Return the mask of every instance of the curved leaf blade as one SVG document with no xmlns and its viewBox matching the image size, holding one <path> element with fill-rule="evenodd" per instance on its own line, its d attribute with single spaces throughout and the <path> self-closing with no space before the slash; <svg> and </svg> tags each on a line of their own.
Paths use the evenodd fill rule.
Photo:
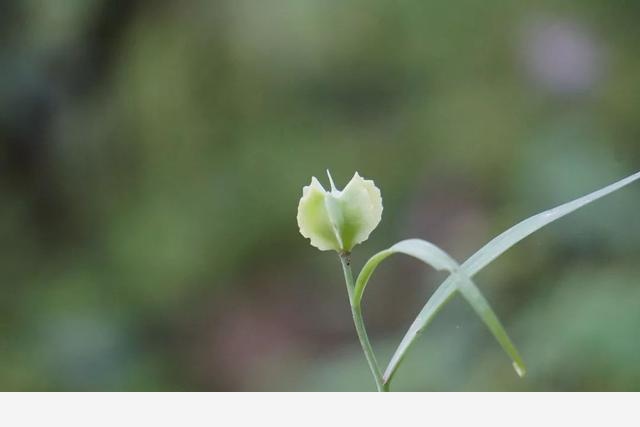
<svg viewBox="0 0 640 427">
<path fill-rule="evenodd" d="M 432 243 L 418 239 L 411 239 L 402 241 L 375 255 L 366 263 L 358 277 L 354 292 L 354 304 L 360 304 L 365 287 L 375 268 L 385 259 L 394 253 L 402 253 L 413 257 L 440 271 L 448 271 L 454 279 L 449 281 L 449 285 L 439 287 L 429 300 L 419 316 L 420 322 L 412 324 L 411 328 L 421 327 L 423 329 L 430 323 L 438 312 L 442 309 L 455 293 L 458 288 L 475 311 L 489 328 L 505 351 L 513 361 L 514 367 L 519 374 L 523 375 L 525 371 L 524 363 L 497 316 L 474 283 L 462 272 L 457 262 L 444 251 Z M 397 365 L 405 354 L 396 352 L 396 353 L 390 362 L 390 366 Z M 392 374 L 391 372 L 383 377 L 384 382 L 388 382 Z"/>
<path fill-rule="evenodd" d="M 526 367 L 518 351 L 509 337 L 499 319 L 481 292 L 474 283 L 464 277 L 459 280 L 460 285 L 459 288 L 460 292 L 489 329 L 503 349 L 509 356 L 512 360 L 514 369 L 521 378 L 526 374 Z"/>
<path fill-rule="evenodd" d="M 409 348 L 417 338 L 431 322 L 435 316 L 448 301 L 459 291 L 488 328 L 505 352 L 511 359 L 515 371 L 521 377 L 526 374 L 526 367 L 517 349 L 509 337 L 503 325 L 481 292 L 473 282 L 458 269 L 450 275 L 438 288 L 429 299 L 412 324 L 392 357 L 383 376 L 383 380 L 385 384 L 389 383 L 406 354 Z"/>
<path fill-rule="evenodd" d="M 431 322 L 435 316 L 452 298 L 458 290 L 453 275 L 450 275 L 435 291 L 421 310 L 409 328 L 393 355 L 383 375 L 383 381 L 386 385 L 389 383 L 406 354 L 409 348 L 417 338 Z"/>
<path fill-rule="evenodd" d="M 486 244 L 466 261 L 462 265 L 462 269 L 471 277 L 511 247 L 531 234 L 552 222 L 586 205 L 614 192 L 639 179 L 640 179 L 640 171 L 612 184 L 574 200 L 535 215 L 515 225 L 499 235 Z"/>
<path fill-rule="evenodd" d="M 467 277 L 471 277 L 489 264 L 507 250 L 531 234 L 548 224 L 582 207 L 622 188 L 640 179 L 640 171 L 584 196 L 533 216 L 513 226 L 490 241 L 463 263 L 460 269 Z M 448 300 L 458 287 L 453 276 L 449 276 L 440 286 L 427 302 L 410 327 L 395 352 L 385 372 L 384 377 L 385 382 L 389 382 L 412 343 L 430 322 L 433 316 L 433 307 L 441 305 L 443 300 Z M 518 371 L 517 363 L 513 366 Z"/>
<path fill-rule="evenodd" d="M 392 255 L 398 253 L 402 253 L 418 259 L 430 266 L 439 271 L 447 271 L 452 272 L 459 267 L 458 263 L 444 251 L 432 243 L 419 239 L 408 239 L 399 242 L 387 249 L 376 254 L 369 259 L 362 269 L 357 278 L 354 293 L 354 303 L 360 304 L 364 290 L 371 276 L 377 267 L 383 260 Z"/>
</svg>

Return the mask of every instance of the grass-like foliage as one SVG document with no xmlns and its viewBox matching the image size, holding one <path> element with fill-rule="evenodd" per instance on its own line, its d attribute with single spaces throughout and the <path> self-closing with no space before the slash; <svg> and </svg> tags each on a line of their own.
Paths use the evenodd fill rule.
<svg viewBox="0 0 640 427">
<path fill-rule="evenodd" d="M 335 249 L 340 254 L 356 329 L 378 390 L 387 392 L 393 377 L 410 347 L 435 316 L 455 295 L 459 294 L 470 304 L 474 311 L 483 321 L 512 361 L 517 374 L 524 377 L 526 370 L 524 362 L 494 311 L 472 279 L 472 277 L 521 240 L 550 223 L 584 206 L 618 190 L 640 178 L 640 171 L 605 187 L 579 198 L 535 215 L 513 226 L 490 241 L 461 265 L 443 250 L 432 243 L 418 239 L 404 240 L 376 254 L 368 260 L 355 280 L 351 272 L 350 251 L 353 245 L 346 248 L 342 245 L 343 236 L 360 236 L 356 244 L 364 240 L 377 224 L 382 210 L 380 194 L 371 181 L 364 180 L 357 175 L 343 191 L 337 191 L 332 181 L 332 191 L 322 193 L 322 187 L 310 189 L 306 187 L 301 204 L 303 208 L 305 197 L 310 201 L 306 209 L 316 216 L 309 219 L 301 216 L 299 207 L 298 223 L 306 227 L 304 235 L 318 241 L 328 247 L 320 249 Z M 450 274 L 428 300 L 413 322 L 404 336 L 383 373 L 370 345 L 362 316 L 361 305 L 364 291 L 369 280 L 378 265 L 393 254 L 404 254 L 415 258 L 437 270 L 446 271 Z M 315 179 L 311 185 L 319 185 Z M 359 223 L 359 216 L 365 218 Z"/>
</svg>

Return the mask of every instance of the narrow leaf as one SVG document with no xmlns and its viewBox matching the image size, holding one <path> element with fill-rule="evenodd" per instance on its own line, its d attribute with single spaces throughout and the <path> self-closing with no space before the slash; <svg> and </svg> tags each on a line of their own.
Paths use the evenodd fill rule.
<svg viewBox="0 0 640 427">
<path fill-rule="evenodd" d="M 640 178 L 640 171 L 632 175 L 582 197 L 533 216 L 519 223 L 497 236 L 489 242 L 462 264 L 462 269 L 471 277 L 507 250 L 526 237 L 548 224 L 596 200 L 614 192 L 635 181 Z"/>
<path fill-rule="evenodd" d="M 522 359 L 518 351 L 511 341 L 499 319 L 490 306 L 488 302 L 474 283 L 464 277 L 461 277 L 459 289 L 462 294 L 489 329 L 504 350 L 513 361 L 513 366 L 517 374 L 522 377 L 526 374 L 526 368 Z"/>
<path fill-rule="evenodd" d="M 640 178 L 640 171 L 634 174 L 587 195 L 554 208 L 535 215 L 517 224 L 493 239 L 462 264 L 461 271 L 467 277 L 471 277 L 511 247 L 529 235 L 550 223 L 596 200 L 618 190 Z M 434 314 L 434 307 L 439 307 L 446 302 L 460 285 L 457 278 L 452 275 L 445 280 L 427 302 L 416 318 L 399 345 L 390 362 L 384 375 L 385 382 L 389 382 L 412 343 L 430 322 Z M 517 363 L 513 366 L 518 370 Z M 471 299 L 477 303 L 478 299 Z M 482 308 L 480 304 L 477 309 L 476 310 Z M 500 337 L 496 337 L 500 342 Z"/>
<path fill-rule="evenodd" d="M 388 257 L 396 253 L 403 253 L 418 259 L 437 270 L 452 272 L 459 267 L 456 261 L 445 252 L 438 247 L 429 242 L 418 239 L 408 239 L 397 243 L 389 248 L 378 253 L 370 258 L 362 269 L 357 278 L 354 293 L 354 302 L 359 304 L 368 281 L 379 264 Z"/>
<path fill-rule="evenodd" d="M 429 299 L 409 328 L 392 357 L 383 376 L 384 383 L 387 384 L 395 373 L 399 365 L 406 355 L 407 350 L 415 340 L 431 322 L 435 316 L 453 296 L 457 290 L 457 286 L 455 282 L 455 276 L 450 275 L 436 290 Z"/>
<path fill-rule="evenodd" d="M 408 349 L 414 341 L 431 322 L 440 309 L 450 300 L 458 289 L 464 297 L 487 326 L 503 349 L 512 360 L 514 368 L 520 377 L 526 374 L 526 368 L 522 359 L 514 344 L 513 344 L 499 319 L 475 284 L 459 270 L 452 274 L 443 282 L 429 299 L 412 324 L 393 355 L 383 376 L 383 381 L 388 384 L 400 363 L 404 358 Z"/>
<path fill-rule="evenodd" d="M 522 374 L 526 371 L 521 358 L 496 315 L 473 282 L 460 271 L 460 267 L 456 261 L 440 248 L 427 241 L 416 239 L 402 241 L 375 255 L 365 264 L 356 282 L 353 299 L 355 304 L 360 304 L 364 289 L 375 268 L 385 259 L 394 253 L 402 253 L 418 259 L 438 270 L 449 271 L 455 279 L 447 286 L 440 287 L 429 300 L 427 306 L 422 310 L 419 323 L 414 322 L 411 328 L 418 327 L 424 328 L 454 295 L 456 289 L 460 289 L 463 295 L 489 328 L 505 351 L 512 359 L 518 373 Z M 384 380 L 388 381 L 389 377 L 385 375 Z"/>
</svg>

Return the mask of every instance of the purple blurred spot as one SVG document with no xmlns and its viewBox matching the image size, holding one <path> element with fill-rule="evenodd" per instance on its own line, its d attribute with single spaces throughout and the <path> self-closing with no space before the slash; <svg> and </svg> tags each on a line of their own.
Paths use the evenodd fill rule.
<svg viewBox="0 0 640 427">
<path fill-rule="evenodd" d="M 534 84 L 552 93 L 560 95 L 577 94 L 583 93 L 591 89 L 601 80 L 603 72 L 603 53 L 594 36 L 585 28 L 576 22 L 554 18 L 537 18 L 528 22 L 524 27 L 524 40 L 522 53 L 527 73 Z"/>
</svg>

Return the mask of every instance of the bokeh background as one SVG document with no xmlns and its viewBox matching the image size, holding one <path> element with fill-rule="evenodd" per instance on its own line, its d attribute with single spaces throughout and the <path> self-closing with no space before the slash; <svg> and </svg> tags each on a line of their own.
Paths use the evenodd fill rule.
<svg viewBox="0 0 640 427">
<path fill-rule="evenodd" d="M 616 0 L 509 2 L 498 1 L 264 0 L 170 1 L 116 0 L 0 0 L 0 390 L 373 390 L 373 385 L 353 329 L 340 268 L 335 254 L 315 250 L 298 233 L 295 217 L 302 186 L 330 167 L 338 185 L 344 185 L 356 170 L 382 188 L 385 209 L 380 227 L 353 255 L 356 269 L 372 254 L 405 237 L 430 239 L 462 261 L 493 236 L 527 216 L 569 200 L 640 169 L 640 2 Z M 640 390 L 640 265 L 640 189 L 636 184 L 557 222 L 519 244 L 476 277 L 523 354 L 530 374 L 519 380 L 499 346 L 461 298 L 449 304 L 413 348 L 395 380 L 394 390 Z M 378 357 L 384 364 L 418 311 L 443 277 L 412 260 L 396 256 L 379 267 L 365 295 L 365 316 Z"/>
</svg>

